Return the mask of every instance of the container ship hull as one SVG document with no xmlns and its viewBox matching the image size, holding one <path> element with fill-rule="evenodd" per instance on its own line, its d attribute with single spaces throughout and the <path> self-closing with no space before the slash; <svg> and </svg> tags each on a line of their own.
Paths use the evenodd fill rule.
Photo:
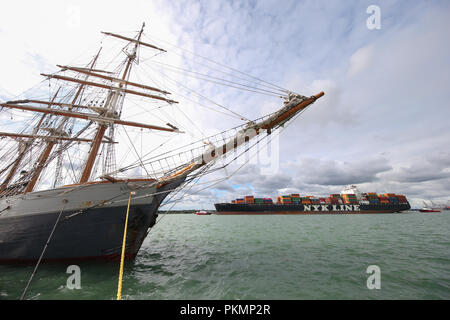
<svg viewBox="0 0 450 320">
<path fill-rule="evenodd" d="M 279 214 L 371 214 L 394 213 L 403 213 L 411 208 L 409 203 L 401 204 L 385 204 L 381 205 L 377 204 L 338 204 L 334 205 L 330 204 L 305 205 L 301 204 L 244 204 L 218 203 L 215 206 L 216 210 L 215 214 L 224 215 L 246 215 Z"/>
</svg>

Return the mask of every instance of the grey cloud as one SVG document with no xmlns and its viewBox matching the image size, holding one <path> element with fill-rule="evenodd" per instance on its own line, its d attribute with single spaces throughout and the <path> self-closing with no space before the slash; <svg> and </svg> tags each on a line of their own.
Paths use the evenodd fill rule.
<svg viewBox="0 0 450 320">
<path fill-rule="evenodd" d="M 260 175 L 257 179 L 252 185 L 260 192 L 272 193 L 277 190 L 292 187 L 293 178 L 282 174 L 278 174 L 276 175 Z"/>
<path fill-rule="evenodd" d="M 396 181 L 403 182 L 423 182 L 427 181 L 445 179 L 450 177 L 450 154 L 443 152 L 438 152 L 440 153 L 432 154 L 426 157 L 417 159 L 407 167 L 401 167 L 392 175 L 392 179 Z"/>
<path fill-rule="evenodd" d="M 265 175 L 260 173 L 260 169 L 255 165 L 247 165 L 243 170 L 239 171 L 239 173 L 231 178 L 231 182 L 234 184 L 250 184 L 254 187 L 257 192 L 264 192 L 273 191 L 278 189 L 287 188 L 291 186 L 292 182 L 292 178 L 284 174 L 280 173 L 281 174 Z"/>
<path fill-rule="evenodd" d="M 213 186 L 214 189 L 217 189 L 221 191 L 228 191 L 233 192 L 234 190 L 234 188 L 227 182 L 223 182 Z"/>
<path fill-rule="evenodd" d="M 379 158 L 378 159 L 358 160 L 352 163 L 346 162 L 340 162 L 331 160 L 309 159 L 300 159 L 295 164 L 297 175 L 303 181 L 308 184 L 329 185 L 343 185 L 363 183 L 372 182 L 378 179 L 377 174 L 391 170 L 393 168 L 387 163 L 387 159 Z"/>
</svg>

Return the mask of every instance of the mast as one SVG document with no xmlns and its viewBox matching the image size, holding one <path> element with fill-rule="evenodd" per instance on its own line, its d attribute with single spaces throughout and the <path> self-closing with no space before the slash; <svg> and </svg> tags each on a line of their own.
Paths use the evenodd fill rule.
<svg viewBox="0 0 450 320">
<path fill-rule="evenodd" d="M 120 86 L 115 88 L 110 85 L 107 85 L 89 81 L 85 81 L 69 77 L 57 75 L 45 74 L 41 74 L 41 75 L 49 78 L 53 78 L 68 81 L 79 83 L 85 85 L 93 86 L 102 88 L 107 89 L 119 91 L 126 93 L 137 95 L 141 96 L 160 100 L 165 101 L 171 103 L 178 103 L 177 101 L 166 99 L 166 98 L 137 91 L 123 88 L 123 84 L 127 84 L 138 85 L 127 81 L 117 79 L 120 81 Z M 89 73 L 92 76 L 97 74 L 93 73 Z M 145 88 L 151 90 L 150 87 L 146 86 Z M 114 78 L 110 78 L 110 80 L 114 81 Z M 79 73 L 84 73 L 83 71 Z M 104 78 L 106 77 L 101 77 Z"/>
<path fill-rule="evenodd" d="M 136 43 L 137 44 L 143 45 L 154 49 L 162 51 L 162 52 L 166 52 L 166 50 L 162 49 L 150 44 L 143 42 L 140 41 L 140 38 L 137 40 L 120 35 L 108 32 L 101 32 L 106 35 L 111 36 L 124 40 Z M 145 23 L 143 23 L 143 27 L 145 27 Z"/>
<path fill-rule="evenodd" d="M 107 124 L 103 123 L 100 123 L 95 137 L 90 150 L 86 164 L 80 179 L 79 183 L 85 183 L 89 180 L 95 160 L 97 156 L 103 137 L 107 128 Z M 127 78 L 131 69 L 132 63 L 136 57 L 137 50 L 140 43 L 140 40 L 145 26 L 144 22 L 138 36 L 137 41 L 132 39 L 135 44 L 133 52 L 128 56 L 128 60 L 120 83 L 118 88 L 122 89 L 124 82 Z M 119 93 L 120 92 L 111 90 L 109 96 L 114 103 L 115 104 L 111 104 L 114 109 Z"/>
<path fill-rule="evenodd" d="M 66 136 L 54 136 L 31 134 L 17 134 L 4 132 L 0 132 L 0 137 L 7 137 L 20 138 L 41 139 L 52 139 L 65 141 L 86 142 L 90 142 L 94 141 L 92 139 L 78 138 L 74 138 Z M 104 140 L 103 143 L 118 143 L 113 141 L 108 140 Z"/>
<path fill-rule="evenodd" d="M 69 111 L 52 109 L 48 108 L 44 108 L 33 106 L 18 105 L 14 104 L 4 103 L 6 104 L 0 104 L 1 107 L 6 107 L 14 109 L 26 110 L 31 111 L 55 115 L 64 116 L 70 118 L 75 118 L 87 120 L 92 121 L 97 121 L 101 123 L 111 123 L 150 129 L 173 132 L 180 132 L 177 128 L 171 127 L 164 127 L 153 125 L 135 122 L 130 121 L 122 120 L 113 115 L 112 116 L 104 115 L 97 115 L 89 113 L 85 113 Z M 87 108 L 101 112 L 110 112 L 112 111 L 106 108 L 92 107 L 85 107 Z M 75 107 L 77 105 L 69 104 L 69 108 Z"/>
<path fill-rule="evenodd" d="M 26 153 L 29 149 L 32 144 L 32 140 L 31 139 L 26 142 L 24 147 L 20 152 L 18 156 L 14 162 L 14 164 L 5 180 L 0 186 L 0 193 L 4 191 L 7 187 L 8 185 L 15 175 L 16 172 Z M 38 123 L 33 130 L 33 135 L 34 135 L 38 132 L 43 121 L 47 115 L 43 114 L 40 119 Z M 60 90 L 60 88 L 59 87 L 57 91 L 55 94 L 52 99 L 49 103 L 49 109 L 56 98 Z"/>
<path fill-rule="evenodd" d="M 90 72 L 83 68 L 81 68 L 66 66 L 56 65 L 59 67 L 64 71 L 67 70 L 75 71 L 79 73 L 83 73 L 91 76 L 96 77 L 103 79 L 122 83 L 126 84 L 130 86 L 135 86 L 141 88 L 150 90 L 165 94 L 170 94 L 170 92 L 146 85 L 141 84 L 133 82 L 121 80 L 113 77 L 109 76 L 102 75 L 95 72 Z"/>
<path fill-rule="evenodd" d="M 36 168 L 29 183 L 28 183 L 26 188 L 25 193 L 33 191 L 36 183 L 42 171 L 45 166 L 53 148 L 56 143 L 56 139 L 48 140 L 46 147 L 40 157 Z M 83 89 L 84 85 L 85 84 L 81 84 L 78 89 L 72 101 L 72 104 L 75 104 Z M 101 47 L 90 66 L 91 70 L 94 67 L 99 56 L 102 48 Z M 65 117 L 58 126 L 57 131 L 61 130 L 63 126 L 69 118 Z"/>
</svg>

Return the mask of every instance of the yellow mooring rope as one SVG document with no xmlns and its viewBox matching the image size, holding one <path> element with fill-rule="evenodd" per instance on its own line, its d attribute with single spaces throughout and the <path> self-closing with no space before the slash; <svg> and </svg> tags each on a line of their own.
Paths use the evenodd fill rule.
<svg viewBox="0 0 450 320">
<path fill-rule="evenodd" d="M 128 207 L 127 205 L 126 219 L 125 223 L 123 240 L 121 256 L 120 269 L 119 274 L 118 287 L 117 296 L 117 300 L 121 300 L 122 285 L 123 271 L 125 252 L 126 240 L 127 228 L 129 212 L 130 205 L 131 199 L 131 195 L 135 192 L 130 192 L 129 194 Z"/>
</svg>

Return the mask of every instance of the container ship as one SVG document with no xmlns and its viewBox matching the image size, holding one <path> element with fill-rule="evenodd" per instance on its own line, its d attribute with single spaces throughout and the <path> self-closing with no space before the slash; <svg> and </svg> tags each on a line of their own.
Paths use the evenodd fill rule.
<svg viewBox="0 0 450 320">
<path fill-rule="evenodd" d="M 355 185 L 346 187 L 340 194 L 332 194 L 328 197 L 300 196 L 300 194 L 283 195 L 276 198 L 276 202 L 271 198 L 257 198 L 250 196 L 234 200 L 230 203 L 215 203 L 216 214 L 230 214 L 234 215 L 243 214 L 367 214 L 390 213 L 403 213 L 411 208 L 406 196 L 389 193 L 383 194 L 378 194 L 374 192 L 368 193 L 361 193 Z"/>
</svg>

